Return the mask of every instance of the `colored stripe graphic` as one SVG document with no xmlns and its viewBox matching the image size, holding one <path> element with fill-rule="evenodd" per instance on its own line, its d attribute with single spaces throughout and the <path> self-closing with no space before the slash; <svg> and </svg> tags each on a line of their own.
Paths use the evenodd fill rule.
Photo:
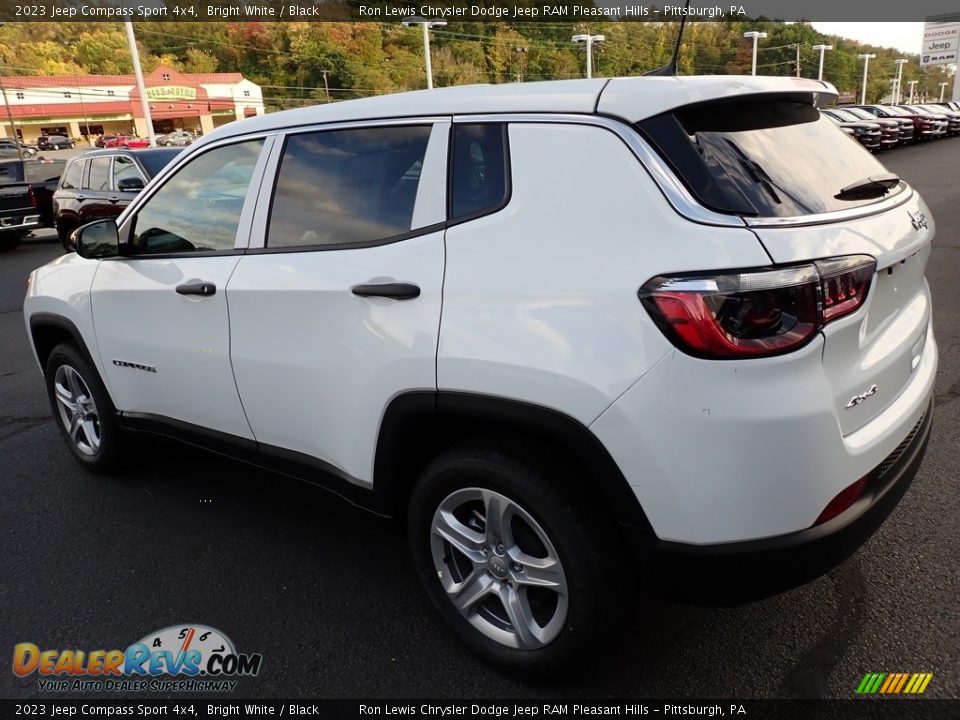
<svg viewBox="0 0 960 720">
<path fill-rule="evenodd" d="M 861 681 L 856 690 L 856 694 L 923 694 L 933 677 L 933 673 L 867 673 Z"/>
</svg>

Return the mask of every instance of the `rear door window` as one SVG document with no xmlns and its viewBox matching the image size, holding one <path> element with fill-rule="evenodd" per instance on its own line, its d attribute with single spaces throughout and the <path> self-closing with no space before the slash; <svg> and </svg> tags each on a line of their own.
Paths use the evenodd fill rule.
<svg viewBox="0 0 960 720">
<path fill-rule="evenodd" d="M 87 189 L 94 191 L 107 191 L 110 187 L 110 175 L 111 157 L 97 157 L 90 160 L 90 165 Z"/>
<path fill-rule="evenodd" d="M 332 247 L 356 246 L 384 241 L 410 232 L 421 171 L 432 128 L 429 124 L 391 127 L 375 127 L 325 131 L 292 135 L 287 139 L 276 182 L 266 244 L 270 248 L 323 246 Z"/>
<path fill-rule="evenodd" d="M 70 164 L 63 175 L 60 187 L 64 189 L 78 189 L 82 183 L 84 160 L 76 160 Z"/>
<path fill-rule="evenodd" d="M 755 97 L 745 100 L 713 102 L 690 106 L 642 121 L 638 127 L 702 204 L 720 212 L 765 217 L 801 216 L 835 211 L 877 202 L 880 197 L 841 199 L 840 191 L 869 177 L 888 173 L 881 163 L 810 104 L 784 98 Z"/>
</svg>

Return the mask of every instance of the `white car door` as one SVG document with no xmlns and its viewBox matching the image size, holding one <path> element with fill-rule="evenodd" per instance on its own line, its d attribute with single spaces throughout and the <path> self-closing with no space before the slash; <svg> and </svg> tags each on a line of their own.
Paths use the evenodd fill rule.
<svg viewBox="0 0 960 720">
<path fill-rule="evenodd" d="M 230 341 L 226 286 L 248 242 L 253 209 L 272 139 L 262 137 L 217 145 L 188 160 L 122 219 L 120 238 L 128 244 L 123 256 L 102 261 L 93 282 L 91 301 L 99 351 L 107 383 L 118 410 L 147 420 L 174 421 L 251 440 L 253 436 L 239 400 L 230 364 L 229 345 Z"/>
<path fill-rule="evenodd" d="M 233 366 L 241 399 L 262 451 L 326 470 L 362 486 L 371 484 L 379 423 L 389 401 L 402 391 L 436 389 L 436 356 L 444 265 L 444 240 L 446 153 L 449 117 L 293 131 L 277 140 L 254 223 L 250 245 L 226 288 L 230 309 Z"/>
</svg>

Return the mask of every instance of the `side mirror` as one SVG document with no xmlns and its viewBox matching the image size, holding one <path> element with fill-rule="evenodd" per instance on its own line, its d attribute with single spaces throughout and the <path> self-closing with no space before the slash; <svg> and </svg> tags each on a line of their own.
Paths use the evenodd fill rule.
<svg viewBox="0 0 960 720">
<path fill-rule="evenodd" d="M 143 179 L 138 177 L 130 177 L 119 180 L 118 185 L 118 190 L 125 192 L 140 192 L 145 186 Z"/>
<path fill-rule="evenodd" d="M 71 234 L 68 245 L 82 257 L 90 259 L 97 259 L 113 257 L 120 255 L 118 227 L 113 219 L 96 221 L 80 227 Z"/>
</svg>

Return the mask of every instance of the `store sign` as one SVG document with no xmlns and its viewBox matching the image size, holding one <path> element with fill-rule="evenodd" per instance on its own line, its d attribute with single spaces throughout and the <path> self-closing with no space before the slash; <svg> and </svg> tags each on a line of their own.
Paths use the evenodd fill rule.
<svg viewBox="0 0 960 720">
<path fill-rule="evenodd" d="M 146 88 L 146 94 L 149 100 L 195 100 L 197 93 L 196 88 L 180 86 L 161 86 Z"/>
<path fill-rule="evenodd" d="M 960 46 L 960 22 L 927 22 L 924 27 L 923 34 L 923 40 L 920 52 L 920 66 L 929 66 L 956 63 Z"/>
</svg>

